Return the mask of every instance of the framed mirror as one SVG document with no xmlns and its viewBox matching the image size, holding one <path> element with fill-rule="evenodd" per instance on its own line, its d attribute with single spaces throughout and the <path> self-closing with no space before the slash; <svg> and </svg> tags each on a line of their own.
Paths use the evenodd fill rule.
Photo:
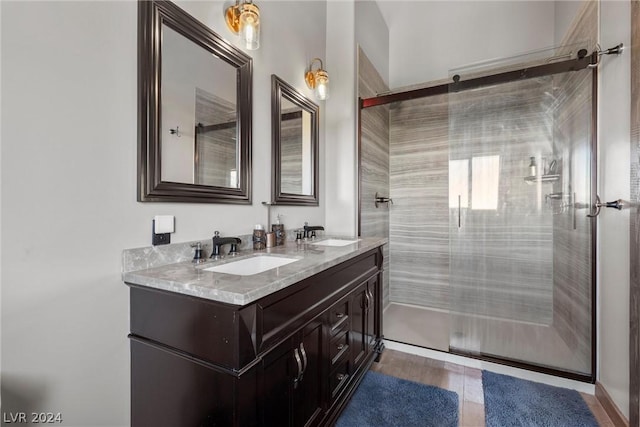
<svg viewBox="0 0 640 427">
<path fill-rule="evenodd" d="M 295 205 L 318 206 L 319 202 L 318 193 L 318 153 L 319 127 L 318 106 L 294 88 L 275 75 L 272 75 L 272 150 L 273 164 L 272 187 L 272 202 L 279 205 Z"/>
<path fill-rule="evenodd" d="M 139 1 L 138 68 L 139 77 L 138 174 L 138 202 L 194 202 L 251 204 L 251 130 L 252 58 L 223 39 L 206 26 L 174 4 L 168 1 Z"/>
</svg>

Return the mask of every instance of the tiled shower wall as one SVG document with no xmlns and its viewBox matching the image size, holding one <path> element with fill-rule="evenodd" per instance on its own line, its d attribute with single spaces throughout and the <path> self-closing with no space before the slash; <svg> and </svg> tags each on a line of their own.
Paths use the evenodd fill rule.
<svg viewBox="0 0 640 427">
<path fill-rule="evenodd" d="M 451 206 L 450 229 L 450 289 L 451 311 L 549 325 L 552 318 L 553 254 L 552 207 L 544 196 L 552 192 L 550 183 L 528 182 L 530 158 L 536 157 L 538 173 L 542 173 L 546 165 L 553 160 L 553 116 L 552 79 L 548 77 L 503 84 L 492 87 L 450 94 L 449 139 L 450 160 L 469 162 L 469 176 L 488 172 L 474 169 L 473 164 L 487 158 L 499 159 L 499 179 L 495 187 L 486 190 L 495 190 L 497 197 L 494 206 L 476 206 L 474 199 L 478 198 L 478 204 L 489 197 L 490 191 L 485 192 L 478 188 L 482 181 L 479 176 L 472 180 L 466 177 L 471 184 L 468 207 L 462 207 L 459 227 L 457 205 Z"/>
<path fill-rule="evenodd" d="M 562 160 L 563 180 L 554 184 L 553 191 L 562 193 L 564 209 L 553 217 L 553 327 L 584 364 L 573 367 L 577 372 L 591 372 L 592 294 L 592 267 L 594 262 L 592 256 L 592 219 L 586 216 L 590 211 L 591 189 L 589 183 L 592 174 L 584 174 L 584 165 L 588 160 L 583 157 L 589 156 L 591 143 L 591 91 L 592 73 L 589 69 L 574 73 L 558 76 L 555 80 L 556 85 L 563 88 L 569 96 L 561 100 L 555 120 L 555 150 Z"/>
<path fill-rule="evenodd" d="M 389 237 L 389 206 L 382 204 L 376 209 L 374 202 L 376 192 L 385 197 L 389 196 L 389 108 L 387 105 L 360 110 L 361 129 L 360 140 L 360 235 L 364 237 Z M 375 96 L 379 93 L 388 91 L 386 84 L 360 47 L 358 54 L 359 97 L 366 98 Z M 389 245 L 384 245 L 383 250 L 384 259 L 383 288 L 383 307 L 387 306 L 389 302 Z"/>
<path fill-rule="evenodd" d="M 540 100 L 536 96 L 544 96 L 539 82 L 531 81 L 526 84 L 489 91 L 431 97 L 394 104 L 391 109 L 390 154 L 391 194 L 395 202 L 390 214 L 390 284 L 392 301 L 434 308 L 547 324 L 551 322 L 552 304 L 551 215 L 540 212 L 534 188 L 524 181 L 530 155 L 552 152 L 551 117 L 540 108 Z M 457 213 L 457 206 L 449 206 L 449 162 L 451 145 L 462 148 L 460 160 L 489 155 L 501 155 L 500 166 L 499 210 L 483 211 L 463 209 L 461 228 L 450 222 L 450 213 Z M 459 243 L 458 251 L 452 255 L 456 291 L 455 300 L 451 300 L 450 251 L 450 237 Z"/>
<path fill-rule="evenodd" d="M 449 306 L 449 219 L 448 199 L 449 171 L 448 118 L 448 94 L 391 104 L 390 119 L 390 190 L 394 203 L 390 211 L 390 301 L 448 310 Z"/>
<path fill-rule="evenodd" d="M 195 113 L 196 123 L 208 127 L 219 125 L 218 129 L 206 131 L 195 132 L 195 144 L 196 158 L 195 179 L 197 184 L 227 187 L 236 187 L 238 182 L 231 182 L 231 171 L 237 170 L 237 160 L 235 114 L 235 105 L 219 97 L 196 87 L 196 102 Z"/>
<path fill-rule="evenodd" d="M 485 117 L 471 126 L 481 127 L 485 137 L 504 138 L 508 130 L 513 141 L 504 148 L 510 159 L 501 159 L 501 180 L 510 183 L 510 187 L 502 186 L 500 200 L 521 207 L 520 218 L 506 229 L 499 217 L 493 222 L 490 215 L 466 216 L 466 227 L 483 224 L 469 243 L 480 238 L 491 247 L 476 248 L 481 252 L 488 248 L 494 255 L 489 259 L 471 251 L 453 259 L 461 262 L 452 267 L 466 292 L 456 293 L 456 301 L 450 301 L 449 183 L 450 113 L 469 101 L 471 95 L 453 96 L 444 95 L 392 104 L 390 122 L 390 177 L 391 195 L 395 203 L 390 212 L 390 292 L 392 301 L 448 310 L 453 302 L 455 310 L 554 325 L 571 347 L 582 353 L 590 351 L 591 311 L 590 291 L 591 271 L 589 224 L 584 209 L 576 217 L 577 232 L 573 230 L 573 210 L 561 208 L 572 200 L 545 200 L 543 196 L 568 189 L 563 181 L 544 184 L 540 201 L 533 187 L 526 187 L 523 181 L 530 155 L 546 156 L 548 161 L 572 152 L 576 147 L 558 145 L 574 140 L 583 141 L 588 134 L 589 123 L 578 123 L 571 109 L 583 101 L 590 85 L 584 83 L 586 72 L 574 78 L 574 87 L 565 82 L 562 90 L 576 96 L 550 106 L 552 113 L 543 118 L 543 127 L 530 127 L 531 109 L 538 100 L 521 96 L 532 87 L 520 85 L 521 94 L 517 90 L 497 96 L 510 98 L 509 115 L 498 119 L 496 115 L 505 109 L 493 111 L 495 118 Z M 589 35 L 597 28 L 597 3 L 586 1 L 564 43 L 596 40 Z M 526 210 L 535 211 L 528 202 L 541 205 L 540 215 L 527 214 Z M 495 271 L 504 271 L 506 266 L 512 271 L 502 276 Z M 550 85 L 536 93 L 553 92 Z M 495 128 L 496 134 L 486 128 L 491 126 Z M 561 117 L 552 111 L 562 111 Z"/>
<path fill-rule="evenodd" d="M 282 192 L 296 194 L 306 194 L 303 190 L 303 157 L 302 130 L 303 126 L 301 108 L 295 108 L 293 112 L 300 112 L 299 116 L 293 115 L 286 119 L 281 121 L 281 178 Z"/>
<path fill-rule="evenodd" d="M 586 205 L 590 204 L 590 194 L 586 194 L 588 183 L 583 181 L 591 177 L 580 176 L 578 164 L 572 164 L 572 153 L 589 153 L 591 133 L 591 91 L 592 73 L 588 69 L 574 73 L 567 73 L 555 77 L 555 85 L 561 89 L 565 96 L 559 99 L 555 121 L 555 151 L 561 155 L 564 160 L 564 170 L 565 182 L 556 184 L 553 191 L 561 191 L 565 196 L 564 202 L 573 205 L 562 214 L 553 216 L 554 258 L 553 326 L 569 347 L 577 354 L 584 365 L 575 367 L 575 371 L 590 372 L 592 342 L 592 271 L 593 259 L 592 252 L 591 219 L 585 216 L 589 213 Z M 598 2 L 583 2 L 583 5 L 562 43 L 567 46 L 579 44 L 590 51 L 596 46 L 598 23 Z"/>
</svg>

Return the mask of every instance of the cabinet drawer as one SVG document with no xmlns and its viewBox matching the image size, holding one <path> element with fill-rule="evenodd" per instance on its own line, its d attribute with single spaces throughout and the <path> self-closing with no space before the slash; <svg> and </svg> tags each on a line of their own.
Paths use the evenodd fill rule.
<svg viewBox="0 0 640 427">
<path fill-rule="evenodd" d="M 349 299 L 345 299 L 332 307 L 329 311 L 329 321 L 331 328 L 332 335 L 339 333 L 344 327 L 347 323 L 349 318 Z"/>
<path fill-rule="evenodd" d="M 330 341 L 330 358 L 332 368 L 341 359 L 344 354 L 348 353 L 349 349 L 349 331 L 345 331 L 340 334 Z"/>
<path fill-rule="evenodd" d="M 333 369 L 332 373 L 330 377 L 330 381 L 331 399 L 334 400 L 338 395 L 349 379 L 349 360 L 347 359 L 334 370 Z"/>
</svg>

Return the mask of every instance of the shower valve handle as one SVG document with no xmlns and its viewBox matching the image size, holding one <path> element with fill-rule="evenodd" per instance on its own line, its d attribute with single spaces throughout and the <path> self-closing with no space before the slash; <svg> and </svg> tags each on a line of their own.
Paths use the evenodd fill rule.
<svg viewBox="0 0 640 427">
<path fill-rule="evenodd" d="M 391 198 L 387 197 L 380 196 L 379 193 L 376 192 L 375 197 L 375 207 L 378 208 L 378 205 L 382 203 L 391 203 L 393 206 L 393 201 Z"/>
</svg>

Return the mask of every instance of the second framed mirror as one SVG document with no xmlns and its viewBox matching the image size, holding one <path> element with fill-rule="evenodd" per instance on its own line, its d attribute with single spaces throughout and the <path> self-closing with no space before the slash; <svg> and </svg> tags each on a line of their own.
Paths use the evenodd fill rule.
<svg viewBox="0 0 640 427">
<path fill-rule="evenodd" d="M 295 205 L 318 206 L 319 202 L 318 167 L 318 155 L 319 127 L 318 106 L 290 85 L 275 75 L 272 75 L 272 149 L 273 163 L 272 186 L 272 202 L 281 205 Z"/>
</svg>

